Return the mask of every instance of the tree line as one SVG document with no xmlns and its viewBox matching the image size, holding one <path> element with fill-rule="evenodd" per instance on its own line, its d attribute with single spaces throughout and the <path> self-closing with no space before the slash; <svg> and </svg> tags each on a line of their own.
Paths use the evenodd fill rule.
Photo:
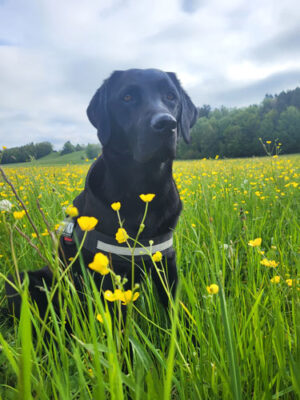
<svg viewBox="0 0 300 400">
<path fill-rule="evenodd" d="M 261 156 L 265 154 L 265 150 L 261 144 L 260 139 L 264 142 L 281 143 L 280 147 L 281 153 L 287 154 L 300 152 L 300 87 L 286 92 L 284 91 L 275 96 L 267 94 L 261 104 L 257 105 L 253 105 L 243 108 L 229 109 L 225 107 L 212 110 L 209 105 L 205 105 L 199 109 L 199 118 L 196 124 L 191 131 L 191 141 L 189 145 L 180 140 L 178 147 L 177 158 L 182 159 L 193 159 L 213 157 L 217 156 L 230 158 L 239 157 Z"/>
<path fill-rule="evenodd" d="M 177 159 L 194 159 L 214 157 L 218 156 L 231 158 L 240 157 L 260 156 L 265 154 L 265 148 L 261 145 L 261 141 L 280 144 L 280 152 L 287 154 L 300 152 L 300 87 L 295 89 L 275 95 L 267 94 L 262 102 L 258 105 L 251 105 L 247 107 L 230 109 L 223 106 L 212 110 L 209 105 L 203 105 L 199 110 L 199 118 L 191 132 L 191 142 L 187 145 L 182 141 L 178 142 Z M 51 142 L 31 143 L 23 146 L 0 150 L 0 164 L 25 162 L 43 157 L 54 151 Z M 62 155 L 83 150 L 88 158 L 93 159 L 99 155 L 101 149 L 100 144 L 74 145 L 68 140 L 58 154 Z"/>
<path fill-rule="evenodd" d="M 39 159 L 49 154 L 54 152 L 53 145 L 49 142 L 41 142 L 36 144 L 30 143 L 22 146 L 10 148 L 3 147 L 0 151 L 0 164 L 21 163 Z M 67 141 L 59 152 L 55 152 L 62 156 L 63 155 L 75 152 L 85 150 L 86 158 L 92 159 L 98 156 L 101 150 L 100 144 L 96 144 L 80 145 L 81 144 L 74 145 L 69 141 Z"/>
</svg>

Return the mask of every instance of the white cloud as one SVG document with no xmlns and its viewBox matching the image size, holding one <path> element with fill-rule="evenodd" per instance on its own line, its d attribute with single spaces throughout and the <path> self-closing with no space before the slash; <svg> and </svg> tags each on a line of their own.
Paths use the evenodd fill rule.
<svg viewBox="0 0 300 400">
<path fill-rule="evenodd" d="M 297 72 L 300 66 L 298 38 L 300 17 L 300 4 L 295 0 L 275 3 L 271 0 L 246 2 L 242 0 L 223 1 L 219 0 L 138 0 L 90 0 L 85 2 L 77 0 L 10 1 L 5 0 L 0 3 L 0 84 L 1 88 L 0 105 L 0 143 L 9 146 L 24 144 L 30 141 L 49 140 L 61 147 L 65 141 L 70 140 L 74 143 L 97 142 L 96 133 L 87 120 L 85 113 L 86 106 L 97 87 L 114 69 L 141 68 L 153 67 L 176 72 L 197 105 L 208 103 L 216 107 L 223 103 L 228 106 L 244 105 L 260 101 L 266 92 L 273 92 L 286 89 L 285 84 L 295 87 L 300 84 Z"/>
</svg>

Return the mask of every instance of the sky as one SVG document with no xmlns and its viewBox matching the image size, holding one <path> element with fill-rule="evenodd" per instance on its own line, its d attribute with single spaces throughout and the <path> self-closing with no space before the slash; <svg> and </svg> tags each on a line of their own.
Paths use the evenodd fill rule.
<svg viewBox="0 0 300 400">
<path fill-rule="evenodd" d="M 112 71 L 133 68 L 157 68 L 176 73 L 183 86 L 198 107 L 208 103 L 213 108 L 223 105 L 227 107 L 240 107 L 261 103 L 266 93 L 273 94 L 300 86 L 300 0 L 246 0 L 22 0 L 0 0 L 0 146 L 14 147 L 33 142 L 50 141 L 58 151 L 68 139 L 75 144 L 97 143 L 96 131 L 88 121 L 86 115 L 86 108 L 95 91 Z"/>
</svg>

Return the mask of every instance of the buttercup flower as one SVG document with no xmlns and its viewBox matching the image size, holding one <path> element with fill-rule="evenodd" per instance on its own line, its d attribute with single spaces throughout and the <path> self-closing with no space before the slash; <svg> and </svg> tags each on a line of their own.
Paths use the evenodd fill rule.
<svg viewBox="0 0 300 400">
<path fill-rule="evenodd" d="M 104 298 L 109 301 L 112 302 L 116 301 L 117 300 L 121 300 L 122 295 L 122 291 L 119 289 L 115 289 L 115 291 L 113 292 L 110 290 L 106 290 L 104 293 Z"/>
<path fill-rule="evenodd" d="M 110 272 L 108 267 L 109 263 L 108 257 L 100 252 L 95 254 L 93 262 L 89 264 L 89 268 L 101 274 L 102 275 L 106 275 Z"/>
<path fill-rule="evenodd" d="M 138 197 L 140 197 L 142 201 L 147 203 L 152 201 L 154 199 L 155 195 L 156 194 L 142 194 Z"/>
<path fill-rule="evenodd" d="M 277 284 L 280 282 L 280 276 L 275 276 L 269 280 L 272 281 L 270 282 Z"/>
<path fill-rule="evenodd" d="M 101 314 L 97 314 L 97 316 L 96 317 L 99 322 L 103 323 L 103 316 L 102 318 Z"/>
<path fill-rule="evenodd" d="M 99 322 L 103 323 L 105 318 L 106 320 L 109 319 L 109 312 L 105 312 L 104 315 L 104 319 L 100 313 L 98 313 L 96 317 Z"/>
<path fill-rule="evenodd" d="M 133 292 L 130 290 L 125 291 L 125 292 L 119 289 L 117 289 L 113 292 L 109 290 L 105 291 L 104 296 L 105 299 L 111 302 L 119 300 L 122 301 L 122 304 L 125 305 L 129 304 L 132 301 L 136 301 L 139 296 L 139 292 L 135 292 L 133 295 Z"/>
<path fill-rule="evenodd" d="M 89 217 L 83 216 L 79 218 L 78 219 L 77 221 L 81 229 L 81 230 L 86 231 L 90 231 L 94 229 L 98 222 L 98 220 L 94 217 Z"/>
<path fill-rule="evenodd" d="M 123 305 L 127 305 L 128 304 L 132 301 L 136 301 L 139 296 L 139 292 L 135 292 L 133 295 L 133 292 L 130 290 L 128 290 L 124 292 L 123 291 L 120 299 L 121 299 Z"/>
<path fill-rule="evenodd" d="M 162 259 L 162 253 L 159 251 L 156 252 L 156 253 L 152 255 L 152 258 L 154 262 L 160 262 Z"/>
<path fill-rule="evenodd" d="M 211 294 L 217 294 L 219 291 L 219 286 L 216 284 L 211 284 L 211 285 L 206 287 L 208 293 Z"/>
<path fill-rule="evenodd" d="M 291 279 L 286 279 L 286 282 L 289 287 L 291 287 L 293 284 L 293 280 Z"/>
<path fill-rule="evenodd" d="M 75 207 L 71 205 L 67 207 L 65 211 L 67 215 L 68 214 L 71 217 L 77 217 L 79 214 L 78 209 Z"/>
<path fill-rule="evenodd" d="M 274 260 L 269 260 L 265 258 L 261 261 L 260 260 L 260 264 L 261 264 L 267 267 L 273 268 L 277 267 L 279 263 Z"/>
<path fill-rule="evenodd" d="M 112 302 L 116 300 L 116 297 L 114 293 L 110 290 L 106 290 L 104 293 L 104 298 L 107 300 Z"/>
<path fill-rule="evenodd" d="M 118 243 L 122 243 L 126 242 L 126 241 L 129 237 L 125 229 L 123 228 L 119 228 L 115 236 L 116 239 Z"/>
<path fill-rule="evenodd" d="M 116 211 L 120 210 L 121 206 L 121 203 L 119 202 L 115 202 L 111 204 L 111 208 L 115 211 Z"/>
<path fill-rule="evenodd" d="M 262 239 L 260 238 L 257 238 L 253 240 L 250 240 L 248 243 L 249 246 L 254 247 L 260 246 L 262 242 Z"/>
<path fill-rule="evenodd" d="M 21 210 L 23 211 L 17 211 L 13 212 L 13 214 L 14 218 L 18 220 L 18 219 L 22 219 L 26 213 L 25 210 Z"/>
</svg>

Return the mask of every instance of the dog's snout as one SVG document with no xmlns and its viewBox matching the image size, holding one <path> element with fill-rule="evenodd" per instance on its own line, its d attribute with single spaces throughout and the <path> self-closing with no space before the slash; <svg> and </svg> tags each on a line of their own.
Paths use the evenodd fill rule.
<svg viewBox="0 0 300 400">
<path fill-rule="evenodd" d="M 155 131 L 160 132 L 169 132 L 176 128 L 177 124 L 177 122 L 175 118 L 170 114 L 166 113 L 160 113 L 155 115 L 154 115 L 151 120 L 151 126 Z"/>
</svg>

